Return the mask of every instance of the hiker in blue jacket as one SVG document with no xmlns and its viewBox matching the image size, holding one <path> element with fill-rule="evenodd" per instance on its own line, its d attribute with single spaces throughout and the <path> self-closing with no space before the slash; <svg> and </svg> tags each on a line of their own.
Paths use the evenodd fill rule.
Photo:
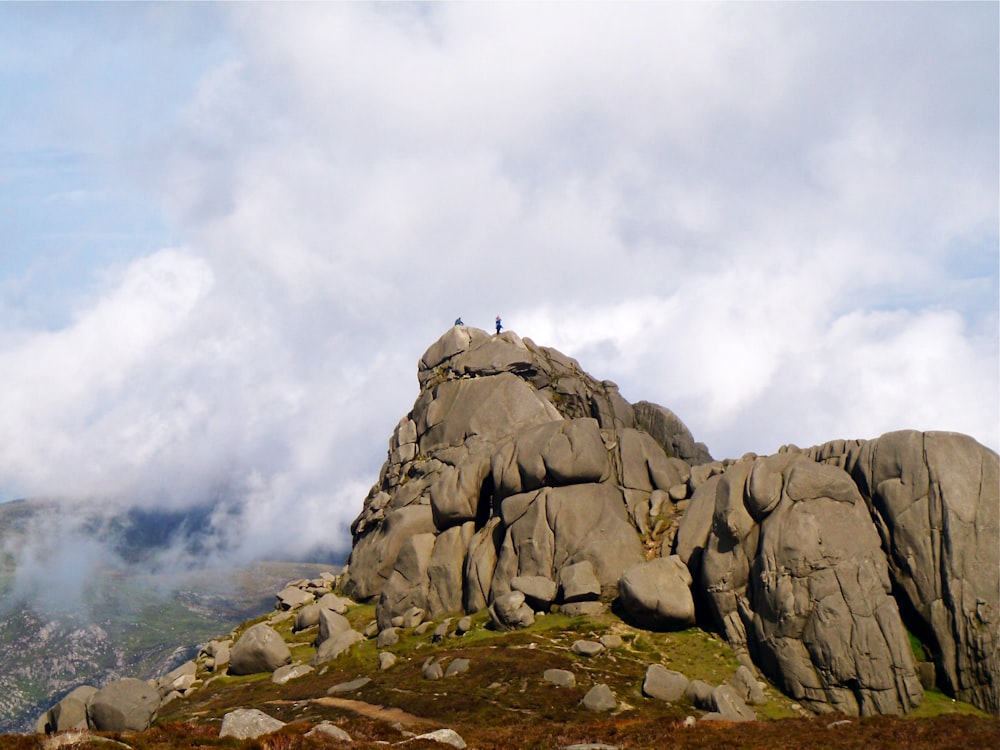
<svg viewBox="0 0 1000 750">
<path fill-rule="evenodd" d="M 501 333 L 502 327 L 501 317 L 497 314 L 496 321 L 496 332 L 498 336 Z"/>
</svg>

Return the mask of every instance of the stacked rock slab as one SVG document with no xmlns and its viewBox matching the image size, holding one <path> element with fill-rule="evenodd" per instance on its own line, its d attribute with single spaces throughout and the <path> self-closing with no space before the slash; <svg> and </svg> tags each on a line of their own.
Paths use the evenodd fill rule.
<svg viewBox="0 0 1000 750">
<path fill-rule="evenodd" d="M 998 455 L 964 434 L 936 432 L 897 431 L 869 441 L 833 441 L 805 451 L 813 460 L 842 467 L 856 481 L 888 554 L 889 571 L 905 612 L 912 613 L 911 629 L 917 632 L 934 658 L 939 683 L 946 692 L 994 714 L 1000 713 L 1000 473 Z"/>
<path fill-rule="evenodd" d="M 801 455 L 786 453 L 736 463 L 697 494 L 678 534 L 679 543 L 693 537 L 704 539 L 698 577 L 717 625 L 740 655 L 747 656 L 787 694 L 818 712 L 836 711 L 851 715 L 906 713 L 923 698 L 908 640 L 895 600 L 891 596 L 888 566 L 866 506 L 850 476 L 839 468 L 818 464 Z M 706 515 L 694 506 L 710 503 L 713 510 L 706 529 Z M 693 556 L 690 543 L 677 552 L 690 563 Z M 684 527 L 703 525 L 700 533 Z"/>
<path fill-rule="evenodd" d="M 353 527 L 354 543 L 345 590 L 358 601 L 378 601 L 377 616 L 380 628 L 413 606 L 426 610 L 432 617 L 448 612 L 481 610 L 513 590 L 512 581 L 531 577 L 537 586 L 557 587 L 562 569 L 586 561 L 593 567 L 605 602 L 615 598 L 621 573 L 647 558 L 686 493 L 692 462 L 708 462 L 712 458 L 670 411 L 645 402 L 639 412 L 622 397 L 613 383 L 592 379 L 572 359 L 509 332 L 494 336 L 477 329 L 456 325 L 427 350 L 419 364 L 420 393 L 411 412 L 399 422 L 390 441 L 387 460 Z M 659 443 L 643 425 L 661 435 Z"/>
</svg>

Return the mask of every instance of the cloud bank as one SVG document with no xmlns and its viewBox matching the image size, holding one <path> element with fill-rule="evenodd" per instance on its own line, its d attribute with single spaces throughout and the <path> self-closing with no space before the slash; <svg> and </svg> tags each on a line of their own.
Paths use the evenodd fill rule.
<svg viewBox="0 0 1000 750">
<path fill-rule="evenodd" d="M 132 249 L 56 251 L 50 237 L 27 223 L 0 276 L 0 488 L 3 496 L 85 497 L 166 510 L 217 503 L 208 523 L 234 557 L 294 556 L 321 546 L 346 550 L 349 525 L 377 474 L 393 427 L 416 398 L 415 362 L 456 316 L 486 329 L 499 312 L 509 329 L 574 356 L 595 376 L 615 380 L 628 400 L 652 400 L 674 409 L 717 458 L 907 428 L 958 430 L 998 448 L 998 10 L 993 4 L 634 4 L 237 5 L 3 8 L 79 65 L 72 114 L 57 97 L 32 104 L 13 139 L 30 173 L 33 153 L 58 149 L 87 156 L 73 173 L 101 227 L 116 231 L 129 208 L 160 219 L 142 227 Z M 48 316 L 39 308 L 39 270 L 72 257 Z M 50 24 L 52 13 L 83 14 L 73 28 Z M 30 195 L 65 194 L 73 185 L 43 185 Z M 15 68 L 28 58 L 23 42 L 8 54 Z M 35 81 L 61 73 L 33 61 Z"/>
</svg>

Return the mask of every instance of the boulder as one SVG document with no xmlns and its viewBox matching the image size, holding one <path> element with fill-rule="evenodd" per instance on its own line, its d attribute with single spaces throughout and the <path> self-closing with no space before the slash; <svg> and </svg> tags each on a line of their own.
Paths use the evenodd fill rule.
<svg viewBox="0 0 1000 750">
<path fill-rule="evenodd" d="M 275 670 L 272 674 L 271 681 L 276 684 L 281 685 L 314 671 L 314 668 L 308 665 L 299 664 L 293 665 L 286 665 Z"/>
<path fill-rule="evenodd" d="M 174 691 L 182 692 L 190 688 L 196 680 L 197 666 L 195 661 L 188 661 L 157 680 L 157 688 L 162 698 Z"/>
<path fill-rule="evenodd" d="M 578 655 L 588 657 L 595 657 L 605 652 L 605 647 L 599 642 L 581 639 L 574 642 L 571 647 L 571 651 Z"/>
<path fill-rule="evenodd" d="M 470 660 L 466 658 L 454 658 L 448 665 L 444 672 L 444 678 L 460 675 L 468 672 L 470 667 Z"/>
<path fill-rule="evenodd" d="M 574 673 L 570 671 L 561 669 L 546 669 L 543 674 L 543 679 L 547 682 L 554 684 L 560 687 L 572 688 L 576 686 L 576 681 Z"/>
<path fill-rule="evenodd" d="M 230 652 L 229 673 L 235 675 L 245 675 L 272 671 L 291 662 L 291 652 L 279 633 L 265 623 L 259 623 L 247 629 L 233 646 Z"/>
<path fill-rule="evenodd" d="M 609 687 L 605 684 L 601 683 L 594 686 L 586 693 L 582 701 L 583 706 L 589 710 L 599 712 L 604 712 L 611 711 L 617 708 L 618 704 L 617 700 Z"/>
<path fill-rule="evenodd" d="M 97 688 L 84 685 L 74 689 L 41 716 L 36 724 L 36 732 L 44 734 L 74 730 L 88 730 L 88 706 L 93 696 L 98 692 Z"/>
<path fill-rule="evenodd" d="M 327 738 L 332 739 L 338 742 L 349 743 L 353 741 L 351 735 L 339 727 L 328 721 L 322 721 L 307 732 L 305 736 L 309 738 Z"/>
<path fill-rule="evenodd" d="M 295 609 L 309 603 L 315 601 L 315 596 L 296 586 L 288 586 L 276 594 L 277 601 L 276 608 L 287 610 Z"/>
<path fill-rule="evenodd" d="M 315 602 L 317 606 L 323 609 L 327 609 L 342 615 L 346 614 L 351 604 L 350 600 L 331 592 L 324 594 Z"/>
<path fill-rule="evenodd" d="M 318 615 L 318 622 L 319 628 L 316 643 L 320 644 L 337 634 L 352 629 L 350 622 L 343 616 L 331 610 L 321 609 Z"/>
<path fill-rule="evenodd" d="M 647 667 L 642 687 L 643 694 L 654 699 L 672 703 L 683 698 L 690 682 L 686 676 L 679 672 L 667 669 L 659 664 L 652 664 Z"/>
<path fill-rule="evenodd" d="M 284 722 L 274 718 L 257 709 L 247 709 L 243 708 L 226 713 L 223 717 L 219 737 L 232 737 L 239 740 L 252 739 L 278 731 L 285 726 Z"/>
<path fill-rule="evenodd" d="M 533 609 L 545 611 L 555 602 L 558 594 L 558 585 L 549 578 L 542 576 L 516 576 L 510 580 L 510 586 L 512 590 L 521 592 L 525 595 L 525 599 Z"/>
<path fill-rule="evenodd" d="M 720 685 L 713 690 L 712 697 L 715 709 L 725 720 L 737 722 L 755 720 L 756 716 L 734 689 L 728 685 Z"/>
<path fill-rule="evenodd" d="M 362 634 L 352 629 L 336 632 L 320 644 L 310 664 L 317 666 L 337 658 L 355 644 L 366 639 Z"/>
<path fill-rule="evenodd" d="M 728 683 L 743 701 L 755 705 L 764 705 L 766 702 L 766 697 L 763 689 L 753 673 L 746 665 L 741 665 L 730 679 Z"/>
<path fill-rule="evenodd" d="M 321 607 L 318 603 L 315 602 L 302 607 L 296 614 L 293 625 L 293 631 L 298 632 L 318 625 Z"/>
<path fill-rule="evenodd" d="M 563 567 L 560 571 L 560 578 L 561 600 L 567 603 L 597 599 L 601 593 L 601 583 L 595 574 L 593 566 L 588 559 L 584 561 Z"/>
<path fill-rule="evenodd" d="M 706 446 L 702 443 L 696 442 L 686 425 L 669 409 L 647 401 L 640 401 L 633 405 L 634 416 L 637 427 L 648 433 L 661 445 L 668 455 L 677 457 L 692 465 L 706 464 L 713 460 Z"/>
<path fill-rule="evenodd" d="M 619 600 L 627 615 L 641 627 L 657 630 L 684 629 L 695 624 L 695 607 L 690 587 L 692 579 L 687 567 L 676 554 L 643 562 L 626 570 L 619 582 Z"/>
<path fill-rule="evenodd" d="M 333 695 L 350 692 L 354 692 L 371 683 L 371 677 L 363 676 L 346 682 L 335 684 L 327 690 L 327 695 Z"/>
<path fill-rule="evenodd" d="M 530 606 L 526 603 L 524 593 L 517 591 L 513 591 L 498 597 L 489 607 L 489 612 L 494 625 L 498 630 L 513 630 L 527 627 L 534 623 L 534 614 Z"/>
<path fill-rule="evenodd" d="M 89 722 L 96 731 L 116 732 L 125 731 L 143 731 L 149 728 L 160 705 L 160 695 L 156 688 L 144 681 L 132 678 L 125 678 L 109 684 L 92 695 L 88 707 Z"/>
</svg>

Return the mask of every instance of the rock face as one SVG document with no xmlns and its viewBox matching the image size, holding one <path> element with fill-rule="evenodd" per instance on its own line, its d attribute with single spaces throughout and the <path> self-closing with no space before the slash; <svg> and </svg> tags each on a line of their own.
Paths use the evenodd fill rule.
<svg viewBox="0 0 1000 750">
<path fill-rule="evenodd" d="M 394 430 L 383 469 L 352 526 L 354 545 L 343 589 L 356 600 L 376 603 L 377 629 L 395 627 L 409 611 L 430 617 L 489 609 L 496 628 L 526 627 L 536 613 L 556 606 L 569 615 L 601 613 L 615 600 L 627 617 L 643 627 L 662 629 L 710 623 L 729 640 L 746 666 L 758 669 L 792 697 L 814 710 L 860 715 L 907 712 L 923 698 L 904 622 L 934 657 L 939 687 L 994 713 L 1000 712 L 998 456 L 964 435 L 900 432 L 869 441 L 836 441 L 806 450 L 789 447 L 772 456 L 717 462 L 669 409 L 648 402 L 628 403 L 612 383 L 588 376 L 573 359 L 508 332 L 498 335 L 456 325 L 426 351 L 418 366 L 419 397 Z M 740 685 L 740 700 L 750 699 L 755 684 Z M 726 690 L 710 710 L 734 703 Z"/>
<path fill-rule="evenodd" d="M 853 716 L 905 712 L 920 702 L 922 693 L 898 607 L 890 595 L 888 567 L 868 511 L 853 481 L 842 469 L 815 463 L 805 456 L 787 453 L 738 463 L 728 469 L 716 485 L 714 511 L 700 566 L 700 581 L 717 624 L 737 650 L 749 656 L 786 693 L 817 711 L 839 711 Z"/>
<path fill-rule="evenodd" d="M 378 602 L 377 617 L 380 629 L 413 606 L 434 617 L 449 612 L 481 610 L 512 591 L 526 587 L 531 604 L 544 607 L 574 603 L 551 592 L 564 569 L 586 562 L 598 589 L 581 601 L 615 599 L 621 572 L 645 560 L 647 550 L 663 546 L 680 500 L 685 499 L 692 461 L 712 460 L 670 410 L 646 403 L 638 411 L 622 398 L 613 382 L 593 380 L 573 359 L 507 332 L 495 337 L 478 329 L 455 326 L 430 347 L 421 359 L 418 375 L 421 390 L 412 411 L 396 426 L 383 470 L 352 527 L 354 542 L 345 590 L 357 600 Z"/>
<path fill-rule="evenodd" d="M 870 441 L 835 441 L 807 451 L 814 460 L 843 467 L 853 478 L 864 497 L 888 555 L 890 575 L 903 600 L 903 607 L 915 616 L 911 629 L 918 633 L 934 657 L 939 684 L 945 691 L 994 714 L 1000 713 L 1000 472 L 997 455 L 968 436 L 953 433 L 898 431 Z"/>
</svg>

